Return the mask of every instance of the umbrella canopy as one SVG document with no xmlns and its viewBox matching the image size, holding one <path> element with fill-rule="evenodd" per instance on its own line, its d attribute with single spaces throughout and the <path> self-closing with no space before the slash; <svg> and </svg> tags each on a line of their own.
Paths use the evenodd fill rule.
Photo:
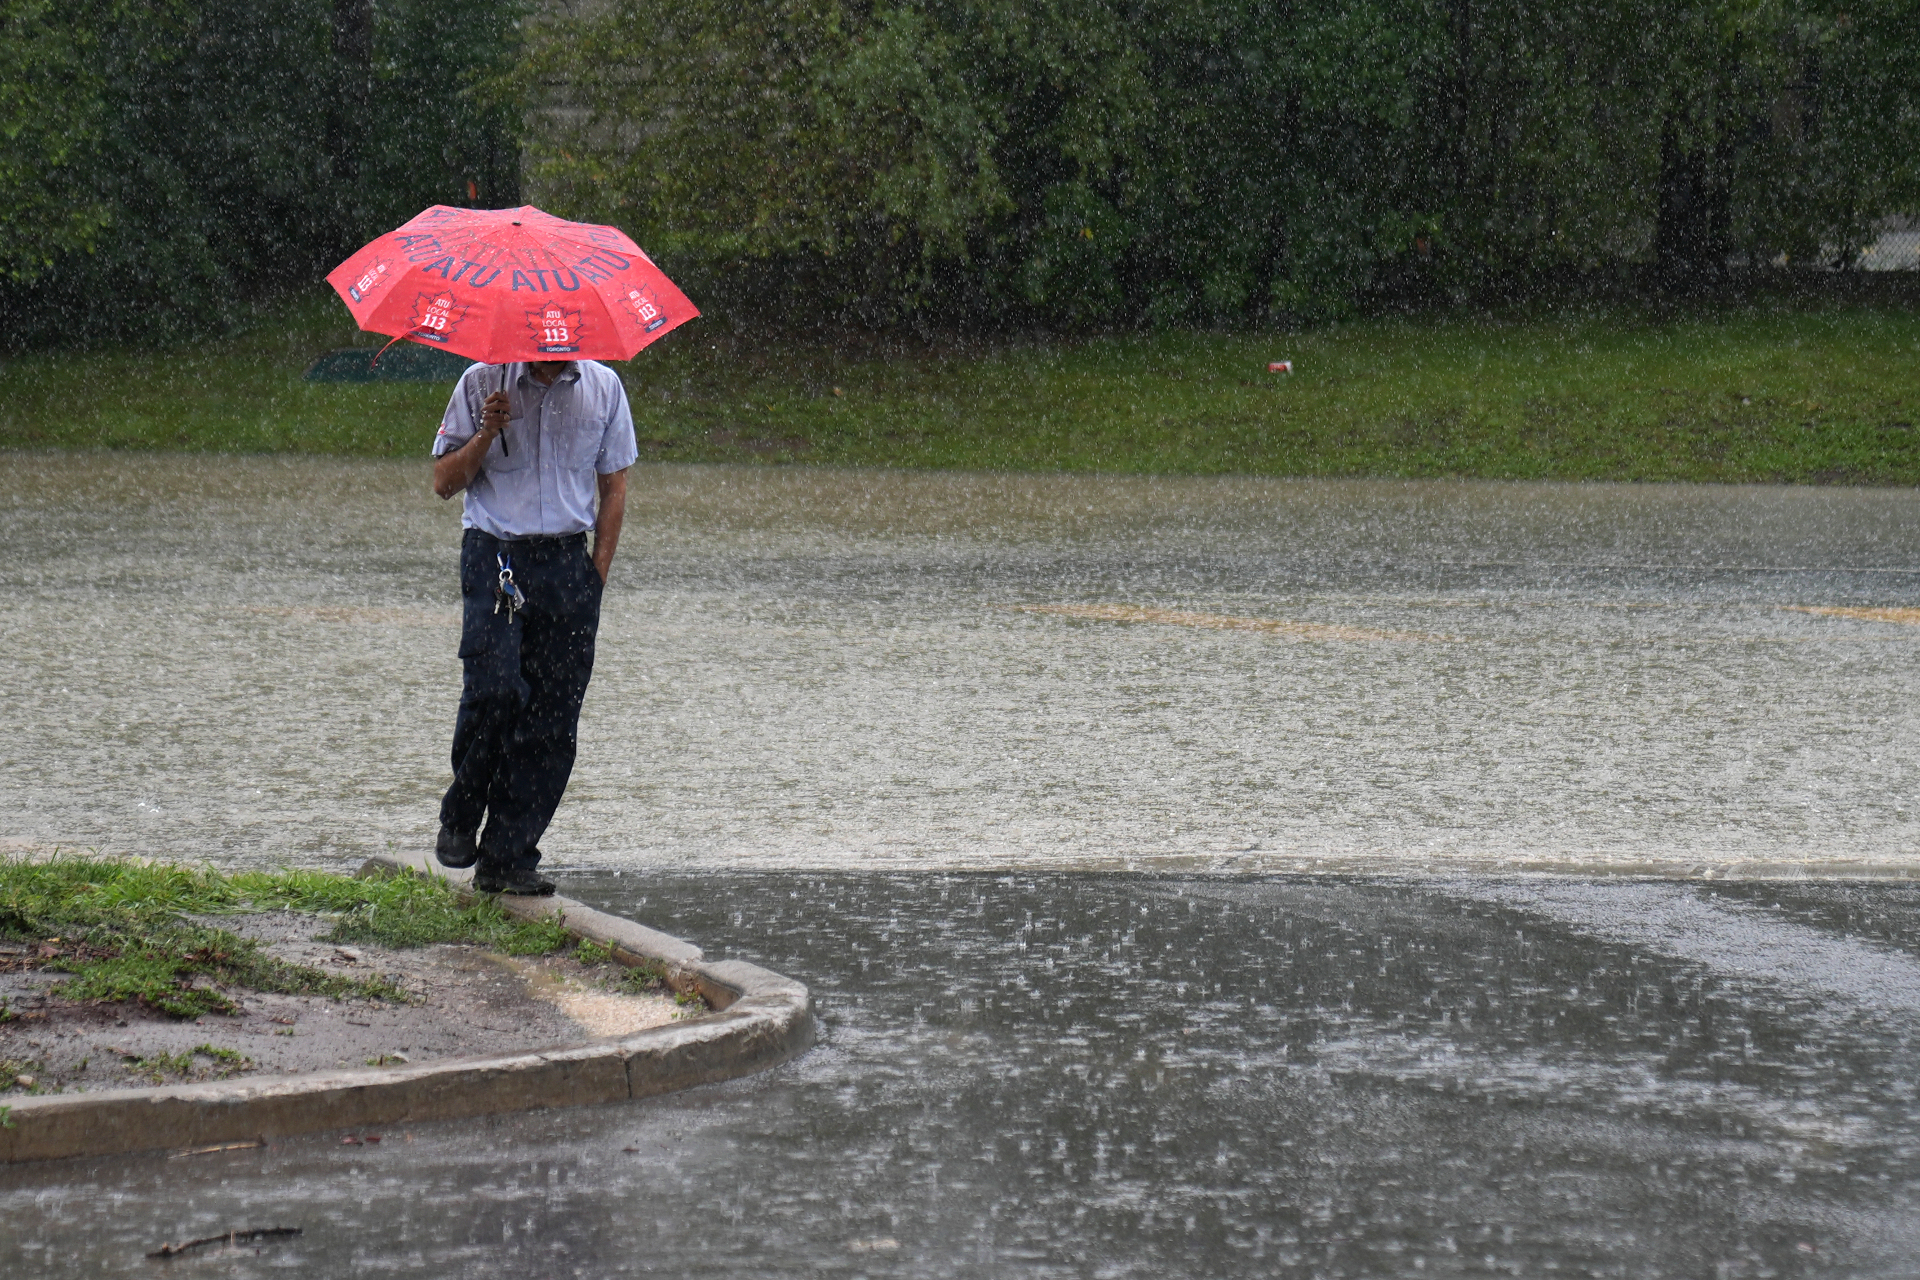
<svg viewBox="0 0 1920 1280">
<path fill-rule="evenodd" d="M 489 364 L 577 358 L 624 360 L 700 313 L 633 241 L 615 227 L 566 221 L 533 207 L 487 210 L 434 206 L 353 254 L 327 277 L 363 330 L 407 339 Z"/>
</svg>

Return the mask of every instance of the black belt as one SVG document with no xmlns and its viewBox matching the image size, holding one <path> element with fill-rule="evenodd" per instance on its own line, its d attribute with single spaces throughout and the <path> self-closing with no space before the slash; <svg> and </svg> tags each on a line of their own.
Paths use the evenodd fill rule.
<svg viewBox="0 0 1920 1280">
<path fill-rule="evenodd" d="M 489 534 L 485 535 L 504 545 L 534 549 L 545 547 L 554 547 L 569 544 L 584 543 L 587 536 L 585 531 L 564 535 L 538 535 L 513 538 L 504 538 Z M 472 532 L 485 534 L 484 530 L 474 529 Z"/>
</svg>

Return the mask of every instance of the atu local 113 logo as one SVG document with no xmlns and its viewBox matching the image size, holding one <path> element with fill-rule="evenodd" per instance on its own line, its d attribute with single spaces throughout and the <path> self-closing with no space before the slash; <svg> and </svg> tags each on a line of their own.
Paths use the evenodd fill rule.
<svg viewBox="0 0 1920 1280">
<path fill-rule="evenodd" d="M 646 286 L 631 287 L 621 302 L 645 332 L 651 332 L 659 328 L 667 321 L 650 288 Z"/>
<path fill-rule="evenodd" d="M 423 293 L 416 296 L 412 320 L 413 330 L 408 336 L 443 344 L 457 329 L 468 308 L 448 292 L 431 293 Z"/>
<path fill-rule="evenodd" d="M 386 282 L 389 270 L 389 263 L 380 259 L 370 266 L 348 289 L 349 298 L 356 303 L 362 301 L 378 287 Z"/>
<path fill-rule="evenodd" d="M 542 354 L 572 354 L 579 350 L 582 314 L 581 310 L 564 308 L 556 304 L 550 304 L 542 309 L 526 312 L 528 327 L 534 331 L 536 349 Z"/>
</svg>

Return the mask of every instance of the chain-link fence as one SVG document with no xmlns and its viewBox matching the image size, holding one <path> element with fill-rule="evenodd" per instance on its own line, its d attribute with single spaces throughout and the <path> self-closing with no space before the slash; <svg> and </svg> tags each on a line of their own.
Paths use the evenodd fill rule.
<svg viewBox="0 0 1920 1280">
<path fill-rule="evenodd" d="M 1920 220 L 1903 218 L 1886 220 L 1882 225 L 1880 234 L 1875 241 L 1863 249 L 1853 265 L 1857 270 L 1876 271 L 1911 270 L 1920 269 Z"/>
</svg>

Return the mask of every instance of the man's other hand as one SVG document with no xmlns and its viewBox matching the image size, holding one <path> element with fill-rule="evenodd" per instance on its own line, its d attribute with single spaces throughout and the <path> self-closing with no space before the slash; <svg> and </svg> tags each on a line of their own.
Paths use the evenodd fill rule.
<svg viewBox="0 0 1920 1280">
<path fill-rule="evenodd" d="M 623 522 L 627 491 L 626 470 L 601 474 L 597 477 L 598 503 L 592 552 L 592 559 L 603 585 L 607 583 Z"/>
</svg>

